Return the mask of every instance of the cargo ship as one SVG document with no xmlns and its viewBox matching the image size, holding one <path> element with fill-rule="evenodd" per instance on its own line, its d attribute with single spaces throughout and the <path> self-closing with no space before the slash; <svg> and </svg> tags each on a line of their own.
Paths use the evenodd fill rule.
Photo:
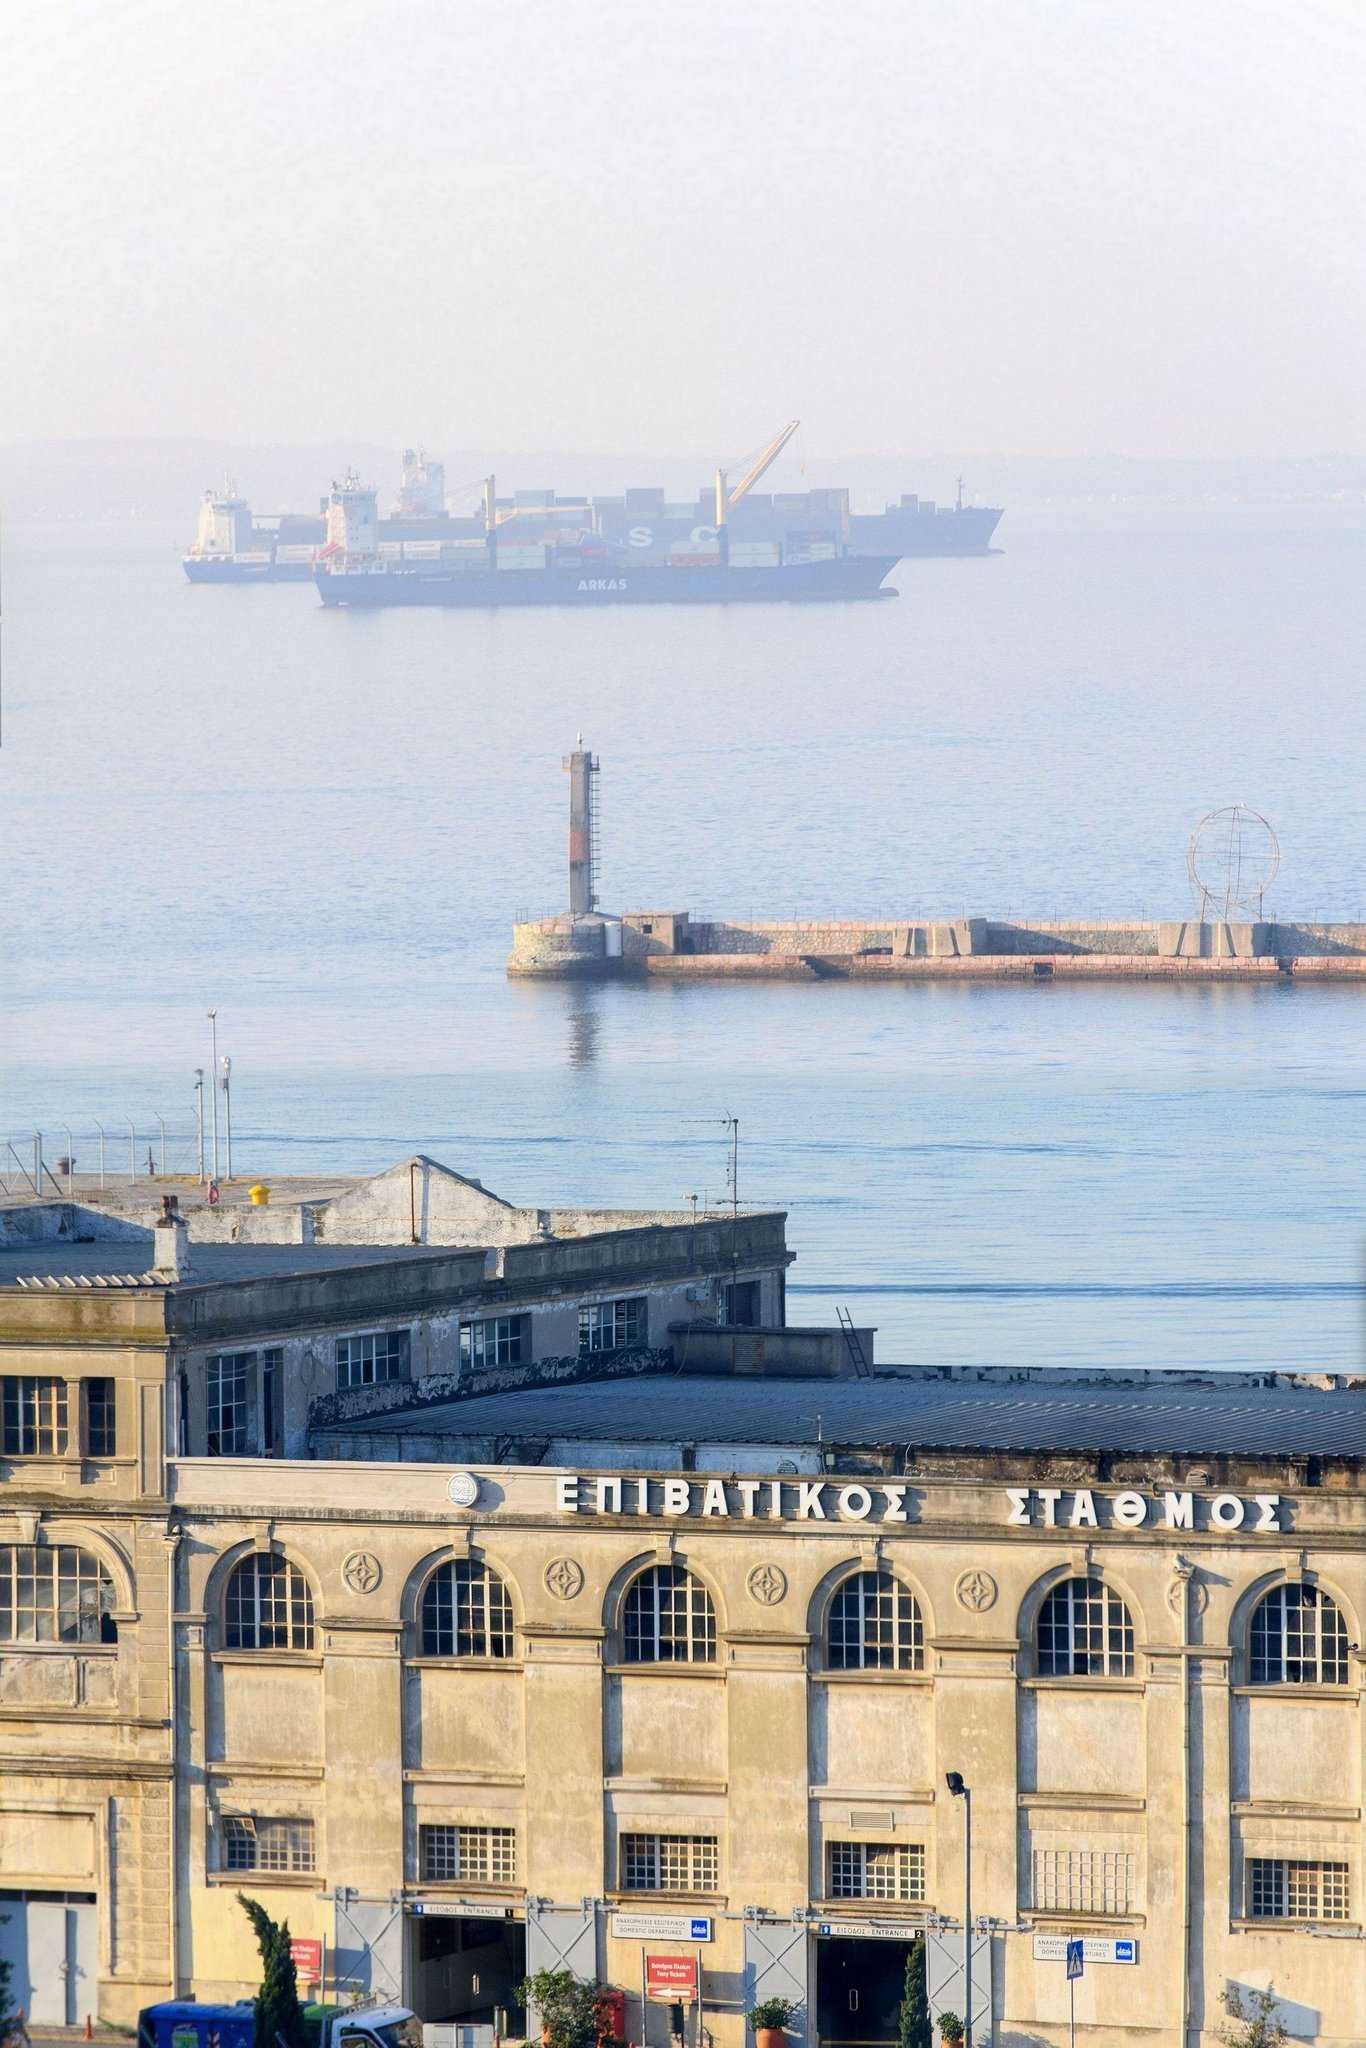
<svg viewBox="0 0 1366 2048">
<path fill-rule="evenodd" d="M 315 559 L 314 578 L 324 604 L 335 607 L 556 605 L 862 599 L 896 595 L 881 587 L 896 557 L 853 554 L 832 539 L 811 536 L 799 544 L 733 539 L 729 532 L 724 477 L 718 474 L 712 520 L 695 523 L 683 547 L 673 544 L 666 553 L 616 542 L 593 527 L 572 523 L 576 508 L 556 505 L 551 527 L 541 505 L 529 540 L 510 517 L 499 519 L 494 477 L 487 478 L 483 532 L 389 552 L 382 552 L 375 491 L 351 474 L 334 487 L 327 510 L 328 538 Z"/>
<path fill-rule="evenodd" d="M 485 478 L 483 508 L 464 515 L 446 509 L 444 466 L 419 448 L 404 449 L 401 491 L 366 543 L 383 567 L 419 568 L 424 585 L 433 582 L 434 564 L 475 574 L 472 555 L 496 533 L 504 573 L 547 566 L 553 554 L 557 569 L 625 567 L 633 577 L 627 600 L 658 596 L 656 571 L 774 568 L 858 559 L 882 561 L 989 553 L 1002 510 L 963 504 L 943 506 L 909 493 L 879 513 L 857 513 L 845 488 L 762 494 L 755 487 L 796 430 L 795 420 L 770 442 L 732 488 L 724 476 L 689 500 L 671 501 L 662 488 L 631 488 L 615 496 L 563 495 L 535 488 L 500 497 Z M 333 500 L 322 499 L 317 515 L 255 515 L 231 485 L 205 494 L 196 542 L 184 558 L 185 573 L 193 582 L 238 583 L 310 580 L 322 566 L 333 579 L 339 568 L 327 523 Z M 443 602 L 431 593 L 398 597 L 387 581 L 380 602 Z M 842 584 L 855 572 L 828 570 L 806 581 Z M 465 580 L 451 602 L 482 602 Z M 622 592 L 577 591 L 571 597 L 618 597 Z M 549 550 L 538 562 L 527 553 L 518 564 L 514 550 Z M 699 580 L 689 587 L 692 595 L 715 597 Z M 328 580 L 329 602 L 340 602 L 338 581 Z M 338 489 L 360 488 L 354 476 Z M 718 562 L 720 538 L 729 561 Z M 726 577 L 724 595 L 739 589 Z M 356 552 L 343 538 L 341 552 Z"/>
<path fill-rule="evenodd" d="M 314 556 L 325 536 L 324 518 L 293 514 L 256 516 L 230 480 L 219 488 L 206 490 L 201 504 L 195 542 L 181 560 L 185 574 L 192 583 L 239 584 L 291 581 L 306 582 L 312 578 Z"/>
</svg>

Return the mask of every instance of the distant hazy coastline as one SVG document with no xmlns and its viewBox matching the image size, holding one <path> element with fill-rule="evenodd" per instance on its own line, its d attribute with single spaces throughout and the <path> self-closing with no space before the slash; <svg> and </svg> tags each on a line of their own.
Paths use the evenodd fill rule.
<svg viewBox="0 0 1366 2048">
<path fill-rule="evenodd" d="M 1037 506 L 1123 501 L 1154 506 L 1220 502 L 1232 505 L 1318 504 L 1366 510 L 1366 458 L 1329 455 L 1271 459 L 1184 460 L 1179 458 L 975 456 L 850 454 L 816 458 L 809 451 L 804 463 L 785 458 L 773 474 L 773 489 L 848 484 L 860 506 L 872 508 L 908 489 L 944 502 L 953 498 L 961 471 L 967 496 L 1018 511 Z M 311 509 L 333 476 L 352 464 L 388 496 L 398 487 L 399 449 L 362 441 L 258 446 L 200 438 L 22 440 L 0 446 L 0 507 L 8 520 L 140 518 L 184 520 L 188 539 L 201 491 L 230 474 L 258 512 Z M 719 451 L 679 454 L 468 449 L 434 441 L 428 445 L 444 460 L 451 495 L 492 471 L 506 488 L 552 487 L 608 494 L 632 484 L 656 484 L 690 496 L 717 462 Z M 722 450 L 719 459 L 734 460 L 744 451 Z"/>
</svg>

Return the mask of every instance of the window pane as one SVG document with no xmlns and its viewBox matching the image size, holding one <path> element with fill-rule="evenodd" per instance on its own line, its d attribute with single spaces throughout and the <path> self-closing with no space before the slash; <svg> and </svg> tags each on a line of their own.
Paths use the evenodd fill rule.
<svg viewBox="0 0 1366 2048">
<path fill-rule="evenodd" d="M 924 1900 L 924 1848 L 922 1844 L 876 1844 L 857 1842 L 834 1842 L 828 1848 L 829 1896 L 909 1902 Z"/>
<path fill-rule="evenodd" d="M 456 1560 L 441 1566 L 430 1577 L 423 1595 L 421 1622 L 421 1654 L 435 1657 L 512 1657 L 515 1647 L 512 1605 L 503 1580 L 477 1560 Z"/>
<path fill-rule="evenodd" d="M 667 1892 L 713 1892 L 719 1886 L 719 1851 L 716 1837 L 651 1834 L 626 1834 L 621 1837 L 619 1864 L 622 1889 Z"/>
<path fill-rule="evenodd" d="M 82 1381 L 85 1409 L 85 1451 L 89 1457 L 114 1456 L 116 1451 L 115 1412 L 115 1382 L 110 1378 L 95 1378 Z"/>
<path fill-rule="evenodd" d="M 875 1668 L 915 1670 L 923 1669 L 923 1625 L 918 1605 L 908 1590 L 888 1572 L 858 1573 L 841 1584 L 830 1605 L 827 1632 L 827 1647 L 830 1669 Z"/>
<path fill-rule="evenodd" d="M 1348 1867 L 1345 1863 L 1253 1858 L 1249 1860 L 1247 1900 L 1249 1917 L 1326 1921 L 1344 1920 L 1349 1917 Z"/>
<path fill-rule="evenodd" d="M 312 1649 L 314 1625 L 311 1592 L 301 1572 L 288 1560 L 273 1553 L 255 1553 L 240 1562 L 229 1579 L 225 1604 L 225 1640 L 227 1648 L 253 1650 Z"/>
<path fill-rule="evenodd" d="M 1255 1684 L 1346 1684 L 1348 1677 L 1348 1640 L 1342 1615 L 1330 1597 L 1311 1585 L 1290 1584 L 1276 1588 L 1261 1601 L 1253 1616 L 1250 1645 L 1251 1681 Z"/>
<path fill-rule="evenodd" d="M 624 1658 L 626 1662 L 714 1661 L 716 1645 L 715 1617 L 711 1599 L 702 1583 L 681 1566 L 658 1566 L 644 1572 L 631 1585 L 624 1600 L 622 1624 Z"/>
<path fill-rule="evenodd" d="M 117 1627 L 113 1620 L 114 1588 L 107 1572 L 96 1556 L 72 1546 L 0 1545 L 0 1641 L 23 1642 L 111 1643 L 117 1641 Z"/>
<path fill-rule="evenodd" d="M 0 1450 L 12 1455 L 55 1456 L 67 1452 L 67 1389 L 64 1380 L 32 1376 L 6 1376 L 3 1382 L 3 1402 L 0 1406 Z"/>
<path fill-rule="evenodd" d="M 1032 1853 L 1032 1903 L 1036 1909 L 1079 1912 L 1101 1915 L 1127 1915 L 1133 1908 L 1133 1857 L 1128 1851 L 1049 1849 L 1035 1848 Z"/>
<path fill-rule="evenodd" d="M 520 1315 L 461 1324 L 460 1345 L 462 1363 L 475 1369 L 523 1363 L 530 1356 L 527 1334 L 529 1319 Z"/>
<path fill-rule="evenodd" d="M 228 1816 L 222 1822 L 224 1855 L 223 1864 L 226 1869 L 305 1873 L 315 1869 L 314 1826 L 309 1820 Z"/>
<path fill-rule="evenodd" d="M 256 1360 L 255 1352 L 236 1352 L 209 1357 L 206 1369 L 206 1453 L 210 1456 L 242 1456 L 248 1454 L 248 1375 Z"/>
<path fill-rule="evenodd" d="M 369 1333 L 335 1340 L 335 1355 L 338 1389 L 385 1382 L 408 1377 L 410 1361 L 410 1331 L 402 1330 Z"/>
<path fill-rule="evenodd" d="M 642 1344 L 647 1341 L 648 1327 L 647 1301 L 645 1297 L 632 1297 L 604 1303 L 584 1304 L 579 1311 L 579 1348 L 581 1354 Z"/>
<path fill-rule="evenodd" d="M 433 1882 L 462 1880 L 471 1883 L 512 1883 L 516 1881 L 516 1836 L 513 1828 L 440 1824 L 423 1824 L 419 1829 L 419 1866 L 422 1879 Z"/>
<path fill-rule="evenodd" d="M 1036 1633 L 1039 1675 L 1132 1677 L 1134 1669 L 1134 1633 L 1128 1610 L 1113 1589 L 1093 1579 L 1070 1579 L 1051 1590 L 1041 1607 Z"/>
</svg>

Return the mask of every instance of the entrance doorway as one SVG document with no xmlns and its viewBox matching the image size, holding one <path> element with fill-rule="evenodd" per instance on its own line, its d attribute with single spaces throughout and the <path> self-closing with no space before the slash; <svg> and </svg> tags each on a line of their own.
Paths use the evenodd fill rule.
<svg viewBox="0 0 1366 2048">
<path fill-rule="evenodd" d="M 97 1919 L 95 1895 L 37 1891 L 0 1892 L 0 1957 L 10 1963 L 9 2001 L 37 2025 L 75 2026 L 96 2012 Z"/>
<path fill-rule="evenodd" d="M 526 1930 L 524 1922 L 433 1911 L 429 1905 L 409 1917 L 408 2002 L 422 2023 L 490 2028 L 490 2035 L 500 2012 L 504 2037 L 519 2038 L 526 2018 L 515 1998 L 515 1989 L 526 1976 Z"/>
<path fill-rule="evenodd" d="M 885 2048 L 897 2039 L 909 1942 L 887 1939 L 824 1937 L 817 1940 L 816 1975 L 816 2014 L 818 2039 L 823 2048 Z"/>
</svg>

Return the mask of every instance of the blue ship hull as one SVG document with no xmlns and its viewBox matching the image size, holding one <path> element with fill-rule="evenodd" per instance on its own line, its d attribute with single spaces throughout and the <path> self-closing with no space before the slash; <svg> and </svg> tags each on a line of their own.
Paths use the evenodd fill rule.
<svg viewBox="0 0 1366 2048">
<path fill-rule="evenodd" d="M 706 602 L 786 602 L 871 599 L 898 595 L 881 587 L 896 557 L 844 556 L 832 560 L 759 567 L 685 567 L 606 565 L 595 571 L 562 568 L 453 571 L 439 568 L 317 569 L 314 577 L 324 604 L 336 607 L 445 606 L 478 607 Z"/>
<path fill-rule="evenodd" d="M 229 558 L 201 558 L 187 556 L 182 559 L 183 572 L 193 584 L 248 584 L 310 581 L 314 575 L 311 561 L 295 563 L 253 563 L 237 562 Z"/>
</svg>

